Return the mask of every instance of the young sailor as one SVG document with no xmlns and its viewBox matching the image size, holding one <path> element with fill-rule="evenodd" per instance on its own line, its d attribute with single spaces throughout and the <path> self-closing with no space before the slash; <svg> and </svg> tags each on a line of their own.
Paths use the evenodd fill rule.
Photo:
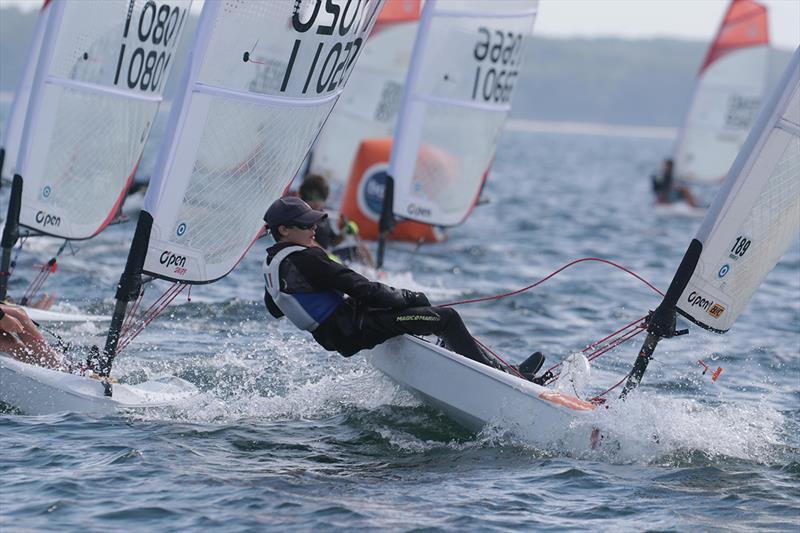
<svg viewBox="0 0 800 533">
<path fill-rule="evenodd" d="M 358 225 L 352 221 L 348 221 L 342 217 L 334 226 L 328 217 L 320 221 L 317 225 L 315 236 L 315 241 L 326 250 L 334 255 L 336 259 L 346 262 L 358 262 L 372 267 L 374 263 L 371 254 L 358 237 Z M 323 212 L 330 193 L 330 188 L 328 182 L 323 176 L 315 174 L 307 174 L 298 190 L 299 195 L 312 209 Z"/>
<path fill-rule="evenodd" d="M 14 358 L 25 363 L 56 369 L 62 366 L 58 355 L 48 344 L 36 326 L 31 320 L 23 309 L 15 306 L 0 304 L 0 351 L 10 355 Z"/>
<path fill-rule="evenodd" d="M 653 191 L 657 197 L 656 202 L 663 204 L 669 204 L 684 200 L 691 207 L 699 207 L 690 189 L 685 185 L 680 183 L 676 183 L 673 176 L 673 171 L 674 163 L 672 159 L 665 159 L 662 168 L 662 172 L 660 176 L 651 176 Z"/>
<path fill-rule="evenodd" d="M 310 331 L 315 340 L 327 350 L 338 352 L 348 358 L 363 349 L 370 348 L 400 334 L 438 335 L 448 349 L 481 363 L 496 367 L 498 363 L 477 344 L 454 309 L 431 306 L 424 293 L 394 288 L 368 279 L 329 258 L 314 238 L 316 226 L 328 216 L 324 213 L 313 209 L 298 197 L 284 197 L 275 201 L 266 212 L 264 219 L 276 243 L 268 249 L 264 267 L 265 289 L 265 303 L 271 315 L 277 318 L 285 315 L 298 329 Z"/>
</svg>

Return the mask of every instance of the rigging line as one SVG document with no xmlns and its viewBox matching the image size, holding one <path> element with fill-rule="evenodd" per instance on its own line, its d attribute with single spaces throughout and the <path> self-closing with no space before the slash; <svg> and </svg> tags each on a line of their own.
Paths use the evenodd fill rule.
<svg viewBox="0 0 800 533">
<path fill-rule="evenodd" d="M 132 326 L 141 303 L 145 292 L 144 286 L 141 286 L 137 296 L 130 310 L 127 314 L 123 323 L 120 329 L 120 337 L 124 337 Z"/>
<path fill-rule="evenodd" d="M 605 403 L 606 400 L 602 397 L 604 396 L 621 385 L 623 383 L 632 375 L 632 369 L 619 381 L 614 385 L 608 389 L 601 393 L 588 400 L 592 403 L 599 404 Z"/>
<path fill-rule="evenodd" d="M 612 343 L 610 343 L 602 349 L 597 351 L 588 357 L 587 358 L 588 361 L 592 361 L 596 359 L 602 355 L 610 351 L 631 339 L 647 329 L 643 327 L 641 328 L 637 328 L 621 336 Z"/>
<path fill-rule="evenodd" d="M 630 323 L 616 331 L 612 333 L 606 337 L 595 342 L 589 345 L 582 350 L 581 353 L 584 353 L 590 350 L 594 349 L 600 344 L 627 329 L 638 324 L 640 324 L 648 317 L 646 315 Z"/>
<path fill-rule="evenodd" d="M 509 292 L 496 295 L 441 304 L 440 307 L 449 307 L 453 306 L 486 301 L 497 300 L 516 295 L 534 288 L 540 285 L 570 267 L 583 262 L 598 262 L 610 265 L 634 277 L 662 296 L 665 294 L 657 288 L 651 283 L 631 270 L 610 260 L 592 257 L 586 257 L 571 261 L 534 283 L 522 288 Z"/>
<path fill-rule="evenodd" d="M 56 272 L 57 266 L 57 259 L 63 252 L 71 241 L 68 239 L 64 239 L 64 241 L 50 260 L 41 266 L 40 270 L 36 277 L 31 281 L 26 290 L 21 301 L 23 305 L 24 305 L 37 294 L 48 278 L 52 273 Z"/>
<path fill-rule="evenodd" d="M 527 379 L 517 368 L 512 365 L 508 363 L 495 352 L 481 341 L 475 337 L 472 339 L 483 348 L 499 360 L 508 369 L 512 371 L 511 373 L 515 374 L 519 377 L 527 381 Z"/>
<path fill-rule="evenodd" d="M 620 334 L 642 322 L 647 317 L 645 316 L 632 322 L 603 338 L 585 347 L 580 353 L 585 354 L 588 350 L 593 350 L 586 359 L 592 360 L 598 356 L 592 357 L 596 353 L 605 346 L 607 346 L 616 340 L 614 337 L 621 336 Z M 555 364 L 546 370 L 545 372 L 551 372 L 562 365 L 563 361 Z M 616 344 L 614 347 L 618 346 L 620 344 Z"/>
<path fill-rule="evenodd" d="M 148 325 L 164 311 L 170 304 L 189 284 L 175 282 L 169 290 L 165 291 L 165 294 L 170 293 L 169 296 L 162 301 L 158 309 L 149 308 L 142 316 L 142 322 L 134 332 L 130 334 L 121 342 L 117 350 L 117 354 L 130 344 L 145 328 Z"/>
<path fill-rule="evenodd" d="M 594 360 L 624 343 L 632 339 L 647 328 L 643 326 L 636 326 L 633 330 L 627 331 L 606 343 L 604 346 L 600 347 L 588 356 L 586 360 L 590 362 Z M 546 383 L 548 385 L 560 378 L 561 372 L 559 371 L 552 376 Z M 543 375 L 561 366 L 564 362 L 560 362 L 555 365 L 546 371 Z"/>
<path fill-rule="evenodd" d="M 174 298 L 173 293 L 178 294 L 182 289 L 175 291 L 179 285 L 176 281 L 167 288 L 149 308 L 143 311 L 137 322 L 133 323 L 130 328 L 126 333 L 125 338 L 119 341 L 120 347 L 118 352 L 127 345 L 156 317 L 164 310 Z"/>
</svg>

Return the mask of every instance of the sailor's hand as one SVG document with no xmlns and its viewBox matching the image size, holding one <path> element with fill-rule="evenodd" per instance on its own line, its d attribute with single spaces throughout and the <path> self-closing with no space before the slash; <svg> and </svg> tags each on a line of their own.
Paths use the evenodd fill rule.
<svg viewBox="0 0 800 533">
<path fill-rule="evenodd" d="M 410 307 L 426 307 L 431 305 L 427 297 L 424 293 L 420 292 L 415 292 L 403 289 L 403 293 L 406 304 Z"/>
<path fill-rule="evenodd" d="M 12 333 L 17 334 L 22 333 L 24 329 L 20 321 L 6 313 L 0 320 L 0 330 L 1 330 L 7 333 Z"/>
</svg>

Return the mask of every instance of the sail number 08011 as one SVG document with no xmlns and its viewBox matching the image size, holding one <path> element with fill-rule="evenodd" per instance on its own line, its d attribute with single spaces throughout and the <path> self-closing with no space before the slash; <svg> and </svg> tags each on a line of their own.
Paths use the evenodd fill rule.
<svg viewBox="0 0 800 533">
<path fill-rule="evenodd" d="M 122 77 L 128 88 L 154 92 L 158 90 L 163 78 L 163 74 L 168 68 L 172 53 L 166 51 L 174 47 L 185 19 L 187 10 L 181 10 L 178 6 L 172 7 L 165 3 L 157 7 L 155 2 L 147 2 L 139 14 L 138 23 L 134 23 L 134 29 L 131 38 L 137 46 L 128 55 L 126 42 L 121 45 L 113 84 L 118 85 Z M 127 40 L 131 29 L 133 0 L 131 0 L 127 18 L 123 32 L 123 40 Z M 145 50 L 153 46 L 164 48 L 160 52 L 156 49 Z"/>
</svg>

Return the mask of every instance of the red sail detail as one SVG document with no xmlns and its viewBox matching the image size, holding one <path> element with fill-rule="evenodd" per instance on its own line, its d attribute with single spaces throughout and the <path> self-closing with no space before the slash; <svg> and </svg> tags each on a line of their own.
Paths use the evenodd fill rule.
<svg viewBox="0 0 800 533">
<path fill-rule="evenodd" d="M 421 12 L 421 0 L 392 0 L 385 3 L 380 14 L 379 14 L 372 31 L 372 35 L 377 33 L 386 28 L 399 23 L 415 22 L 419 20 Z"/>
<path fill-rule="evenodd" d="M 409 22 L 418 20 L 421 12 L 421 0 L 394 0 L 385 3 L 383 8 L 376 21 L 376 25 L 403 22 Z"/>
<path fill-rule="evenodd" d="M 767 10 L 765 6 L 753 0 L 732 0 L 731 4 L 700 70 L 702 72 L 715 61 L 730 52 L 739 49 L 754 46 L 769 44 L 769 37 L 767 15 Z"/>
</svg>

